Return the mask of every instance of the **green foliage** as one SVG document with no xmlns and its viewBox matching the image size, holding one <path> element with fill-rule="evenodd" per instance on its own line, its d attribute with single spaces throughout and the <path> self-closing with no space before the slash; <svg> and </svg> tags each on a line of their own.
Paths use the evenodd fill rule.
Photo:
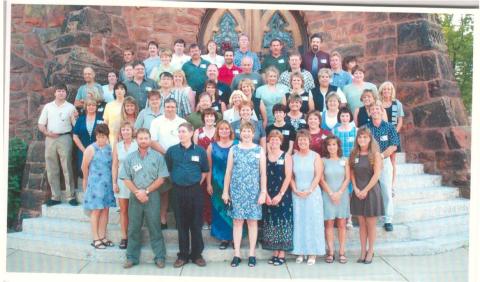
<svg viewBox="0 0 480 282">
<path fill-rule="evenodd" d="M 472 86 L 473 64 L 473 15 L 468 14 L 459 16 L 459 20 L 451 14 L 441 14 L 439 17 L 448 50 L 448 54 L 452 62 L 454 69 L 454 74 L 464 103 L 469 113 L 471 113 L 472 105 Z"/>
<path fill-rule="evenodd" d="M 20 207 L 21 203 L 20 192 L 21 194 L 21 184 L 23 173 L 24 168 L 27 156 L 27 145 L 22 139 L 18 138 L 13 138 L 9 140 L 9 145 L 8 178 L 8 210 L 7 221 L 8 227 L 12 227 L 15 223 L 17 218 L 18 211 Z"/>
</svg>

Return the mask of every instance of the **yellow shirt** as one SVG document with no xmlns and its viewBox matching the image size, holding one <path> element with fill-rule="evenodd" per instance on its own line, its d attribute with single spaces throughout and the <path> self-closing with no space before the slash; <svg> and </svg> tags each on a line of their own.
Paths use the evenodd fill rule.
<svg viewBox="0 0 480 282">
<path fill-rule="evenodd" d="M 122 103 L 121 103 L 116 100 L 113 101 L 108 103 L 107 104 L 105 108 L 103 117 L 105 122 L 108 126 L 110 131 L 109 137 L 109 141 L 111 145 L 115 144 L 120 130 L 121 116 L 121 111 Z"/>
</svg>

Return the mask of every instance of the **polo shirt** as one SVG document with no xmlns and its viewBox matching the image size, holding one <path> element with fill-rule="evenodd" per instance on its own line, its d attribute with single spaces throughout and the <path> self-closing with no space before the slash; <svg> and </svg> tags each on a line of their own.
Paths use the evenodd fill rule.
<svg viewBox="0 0 480 282">
<path fill-rule="evenodd" d="M 252 70 L 253 72 L 257 72 L 260 70 L 261 66 L 260 61 L 258 57 L 257 53 L 253 52 L 249 50 L 244 53 L 239 50 L 241 49 L 237 49 L 234 53 L 234 64 L 237 66 L 241 66 L 241 62 L 244 57 L 249 57 L 253 59 L 253 66 Z"/>
<path fill-rule="evenodd" d="M 201 147 L 193 143 L 187 148 L 180 143 L 173 146 L 168 149 L 165 155 L 166 162 L 171 175 L 171 179 L 174 184 L 181 186 L 190 186 L 199 183 L 202 177 L 202 173 L 209 172 L 209 167 L 205 150 Z"/>
<path fill-rule="evenodd" d="M 304 80 L 304 88 L 306 92 L 307 92 L 315 88 L 315 83 L 314 79 L 312 75 L 308 70 L 302 69 L 301 72 L 302 75 Z M 280 76 L 279 79 L 279 83 L 280 83 L 289 87 L 289 91 L 293 91 L 292 90 L 290 83 L 290 77 L 292 72 L 288 71 L 284 71 Z"/>
<path fill-rule="evenodd" d="M 364 126 L 370 130 L 373 136 L 379 145 L 380 149 L 382 153 L 390 146 L 399 146 L 400 142 L 399 137 L 394 126 L 391 124 L 382 120 L 380 126 L 376 127 L 373 123 L 373 121 L 369 122 Z"/>
<path fill-rule="evenodd" d="M 243 73 L 235 76 L 233 80 L 231 85 L 231 89 L 236 90 L 238 87 L 238 85 L 242 79 L 248 78 L 248 79 L 252 80 L 253 84 L 255 85 L 255 89 L 265 84 L 264 83 L 262 76 L 259 73 L 253 72 L 249 74 L 247 74 Z"/>
<path fill-rule="evenodd" d="M 199 111 L 191 113 L 187 118 L 187 121 L 193 125 L 194 129 L 197 129 L 204 126 L 204 124 L 202 120 L 201 113 L 200 111 Z M 218 112 L 215 112 L 216 118 L 217 116 L 217 121 L 223 120 L 222 119 L 222 114 Z"/>
<path fill-rule="evenodd" d="M 162 115 L 160 112 L 156 114 L 152 111 L 150 107 L 143 109 L 139 114 L 135 122 L 135 129 L 143 128 L 150 129 L 151 125 L 151 122 L 156 118 Z"/>
<path fill-rule="evenodd" d="M 289 143 L 290 141 L 294 142 L 296 137 L 296 131 L 294 127 L 290 124 L 285 122 L 284 126 L 278 127 L 273 124 L 267 126 L 266 131 L 266 136 L 268 136 L 271 131 L 275 129 L 281 132 L 283 136 L 283 140 L 281 146 L 281 150 L 285 152 L 287 152 L 289 148 Z"/>
<path fill-rule="evenodd" d="M 198 66 L 194 64 L 191 60 L 182 65 L 182 69 L 185 73 L 188 85 L 192 88 L 192 90 L 196 92 L 196 96 L 200 95 L 203 91 L 207 77 L 206 72 L 207 68 L 210 63 L 202 58 Z"/>
<path fill-rule="evenodd" d="M 145 66 L 145 77 L 150 77 L 150 75 L 153 69 L 161 64 L 161 61 L 159 56 L 155 56 L 157 57 L 150 57 L 144 60 L 143 62 Z"/>
<path fill-rule="evenodd" d="M 141 156 L 139 150 L 137 150 L 127 155 L 126 159 L 122 163 L 121 169 L 118 177 L 123 180 L 131 180 L 138 189 L 145 189 L 153 182 L 159 178 L 169 177 L 169 173 L 163 156 L 155 150 L 148 148 L 147 153 L 143 159 Z"/>
<path fill-rule="evenodd" d="M 66 101 L 62 105 L 58 106 L 54 101 L 46 104 L 42 110 L 42 111 L 37 124 L 46 125 L 48 131 L 59 134 L 70 132 L 72 131 L 71 115 L 74 113 L 75 109 L 74 105 Z"/>
<path fill-rule="evenodd" d="M 140 85 L 135 82 L 135 80 L 129 80 L 124 82 L 127 87 L 127 96 L 130 96 L 134 98 L 137 102 L 140 110 L 144 109 L 146 107 L 147 103 L 147 95 L 149 91 L 153 90 L 158 88 L 157 83 L 153 80 L 145 77 Z"/>
<path fill-rule="evenodd" d="M 332 73 L 332 77 L 330 83 L 331 84 L 340 88 L 341 89 L 343 89 L 344 86 L 352 83 L 352 78 L 351 74 L 343 70 L 339 70 L 338 72 L 333 71 Z"/>
<path fill-rule="evenodd" d="M 163 115 L 158 117 L 151 121 L 150 130 L 151 137 L 153 141 L 157 141 L 165 150 L 174 145 L 179 143 L 178 132 L 178 128 L 180 124 L 186 122 L 186 120 L 177 116 L 172 120 L 168 119 Z"/>
<path fill-rule="evenodd" d="M 264 73 L 267 68 L 271 66 L 275 67 L 279 72 L 280 73 L 284 72 L 284 71 L 288 70 L 289 66 L 288 61 L 288 56 L 286 55 L 280 55 L 280 56 L 276 58 L 271 55 L 268 55 L 264 57 L 264 59 L 262 65 L 261 73 Z"/>
<path fill-rule="evenodd" d="M 231 68 L 229 68 L 225 65 L 224 65 L 219 68 L 219 72 L 218 79 L 219 81 L 228 85 L 231 85 L 233 78 L 237 75 L 241 73 L 242 73 L 242 69 L 239 67 L 234 65 L 233 64 Z"/>
<path fill-rule="evenodd" d="M 98 96 L 103 97 L 103 90 L 101 85 L 95 82 L 93 86 L 91 87 L 90 87 L 86 84 L 81 85 L 78 89 L 77 92 L 75 99 L 78 100 L 85 100 L 87 97 L 87 93 L 90 91 L 94 91 L 98 93 Z"/>
</svg>

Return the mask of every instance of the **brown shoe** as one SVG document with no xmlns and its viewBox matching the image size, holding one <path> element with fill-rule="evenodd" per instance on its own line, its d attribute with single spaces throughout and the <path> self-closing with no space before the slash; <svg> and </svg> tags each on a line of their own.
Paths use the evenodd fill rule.
<svg viewBox="0 0 480 282">
<path fill-rule="evenodd" d="M 194 259 L 194 263 L 198 266 L 202 267 L 206 266 L 206 261 L 202 258 L 204 257 L 201 257 L 197 258 L 195 261 Z"/>
<path fill-rule="evenodd" d="M 155 262 L 155 263 L 158 268 L 164 268 L 165 266 L 165 260 L 162 260 L 160 259 Z"/>
<path fill-rule="evenodd" d="M 186 262 L 188 261 L 183 260 L 178 258 L 174 263 L 174 268 L 178 268 L 183 266 L 188 263 Z"/>
<path fill-rule="evenodd" d="M 128 260 L 124 262 L 123 267 L 123 268 L 127 269 L 133 267 L 134 265 L 134 263 L 132 261 Z"/>
</svg>

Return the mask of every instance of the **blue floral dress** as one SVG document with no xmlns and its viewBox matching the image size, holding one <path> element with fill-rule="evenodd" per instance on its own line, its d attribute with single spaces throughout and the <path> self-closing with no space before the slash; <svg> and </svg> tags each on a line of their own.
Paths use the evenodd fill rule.
<svg viewBox="0 0 480 282">
<path fill-rule="evenodd" d="M 116 203 L 112 186 L 112 174 L 111 170 L 112 164 L 112 153 L 111 146 L 108 144 L 101 148 L 95 143 L 92 144 L 95 152 L 89 166 L 89 173 L 87 181 L 87 188 L 84 197 L 84 209 L 88 210 L 101 209 L 109 207 L 115 207 Z"/>
<path fill-rule="evenodd" d="M 232 203 L 232 209 L 228 214 L 234 219 L 247 219 L 258 220 L 262 219 L 262 206 L 257 204 L 260 192 L 260 159 L 261 147 L 257 145 L 253 148 L 245 149 L 240 148 L 239 145 L 234 145 L 231 149 L 233 152 L 233 166 L 230 187 L 230 196 Z"/>
</svg>

